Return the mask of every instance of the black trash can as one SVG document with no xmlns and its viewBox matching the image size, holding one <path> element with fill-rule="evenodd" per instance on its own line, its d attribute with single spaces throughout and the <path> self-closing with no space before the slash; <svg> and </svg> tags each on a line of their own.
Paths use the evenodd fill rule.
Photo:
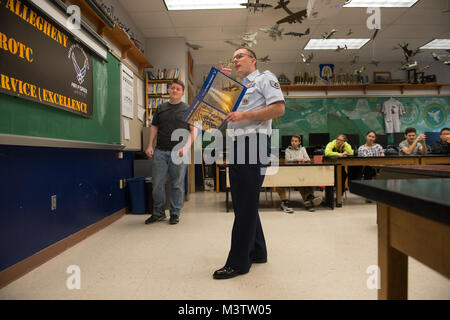
<svg viewBox="0 0 450 320">
<path fill-rule="evenodd" d="M 146 214 L 146 202 L 145 183 L 146 177 L 140 177 L 138 178 L 132 178 L 126 179 L 127 183 L 127 187 L 131 206 L 131 212 L 134 214 Z"/>
<path fill-rule="evenodd" d="M 145 190 L 146 198 L 147 213 L 148 213 L 152 214 L 153 206 L 152 187 L 152 179 L 151 177 L 147 177 L 145 180 Z"/>
</svg>

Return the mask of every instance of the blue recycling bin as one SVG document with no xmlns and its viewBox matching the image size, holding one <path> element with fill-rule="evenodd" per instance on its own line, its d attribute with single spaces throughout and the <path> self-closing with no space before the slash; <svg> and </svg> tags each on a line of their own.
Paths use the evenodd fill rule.
<svg viewBox="0 0 450 320">
<path fill-rule="evenodd" d="M 131 178 L 127 179 L 127 186 L 131 207 L 131 212 L 134 214 L 145 214 L 147 210 L 147 202 L 146 191 L 145 187 L 146 177 L 139 177 L 137 178 Z"/>
</svg>

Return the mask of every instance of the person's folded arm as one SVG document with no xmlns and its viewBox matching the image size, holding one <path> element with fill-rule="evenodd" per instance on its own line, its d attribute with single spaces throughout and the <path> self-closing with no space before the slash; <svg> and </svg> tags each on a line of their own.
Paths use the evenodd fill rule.
<svg viewBox="0 0 450 320">
<path fill-rule="evenodd" d="M 347 154 L 351 156 L 355 155 L 354 154 L 354 152 L 350 145 L 349 143 L 348 145 L 347 141 L 344 145 L 344 151 L 347 151 Z"/>
<path fill-rule="evenodd" d="M 332 151 L 333 149 L 333 143 L 331 142 L 327 144 L 325 151 L 325 156 L 339 156 L 343 154 L 336 152 Z"/>
</svg>

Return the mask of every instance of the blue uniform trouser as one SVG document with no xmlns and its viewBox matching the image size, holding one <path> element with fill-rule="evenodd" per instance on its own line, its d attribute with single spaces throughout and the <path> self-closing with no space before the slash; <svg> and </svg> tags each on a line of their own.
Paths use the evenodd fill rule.
<svg viewBox="0 0 450 320">
<path fill-rule="evenodd" d="M 246 139 L 245 148 L 245 164 L 240 164 L 236 163 L 236 158 L 238 150 L 236 143 L 234 145 L 234 164 L 229 165 L 229 171 L 230 185 L 235 217 L 232 231 L 231 246 L 226 265 L 243 272 L 248 272 L 251 266 L 252 259 L 262 259 L 267 257 L 267 251 L 263 231 L 258 212 L 260 189 L 264 180 L 265 166 L 259 159 L 256 164 L 249 164 L 249 154 L 251 151 L 248 144 L 251 140 Z M 268 154 L 270 142 L 268 138 L 264 151 Z M 259 142 L 261 134 L 258 137 L 258 146 Z"/>
<path fill-rule="evenodd" d="M 155 148 L 155 149 L 152 161 L 152 181 L 153 210 L 152 214 L 158 216 L 164 215 L 166 204 L 166 194 L 165 187 L 169 174 L 170 176 L 170 214 L 178 216 L 180 215 L 180 211 L 183 205 L 184 195 L 184 181 L 187 165 L 183 163 L 179 164 L 174 164 L 171 158 L 171 151 L 165 151 Z"/>
</svg>

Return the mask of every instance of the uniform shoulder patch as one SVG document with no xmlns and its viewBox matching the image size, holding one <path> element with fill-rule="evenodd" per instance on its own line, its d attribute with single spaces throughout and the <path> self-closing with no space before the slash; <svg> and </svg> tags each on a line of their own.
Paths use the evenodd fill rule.
<svg viewBox="0 0 450 320">
<path fill-rule="evenodd" d="M 278 89 L 280 89 L 280 87 L 279 83 L 273 80 L 270 80 L 270 84 L 273 88 Z"/>
</svg>

